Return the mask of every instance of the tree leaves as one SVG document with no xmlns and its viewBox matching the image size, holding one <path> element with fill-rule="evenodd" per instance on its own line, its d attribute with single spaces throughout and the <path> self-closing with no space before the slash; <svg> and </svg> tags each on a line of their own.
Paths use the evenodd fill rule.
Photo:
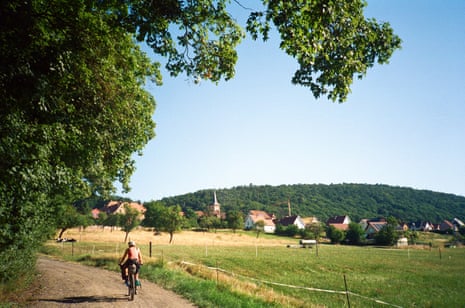
<svg viewBox="0 0 465 308">
<path fill-rule="evenodd" d="M 296 1 L 274 0 L 264 2 L 267 6 L 265 12 L 255 12 L 250 15 L 246 29 L 252 34 L 252 38 L 256 39 L 260 33 L 265 41 L 268 37 L 271 22 L 276 26 L 281 38 L 280 48 L 297 60 L 299 67 L 292 78 L 292 83 L 309 87 L 315 97 L 325 96 L 334 101 L 344 102 L 347 98 L 354 76 L 361 78 L 366 74 L 367 70 L 377 62 L 381 64 L 386 63 L 396 49 L 400 48 L 401 40 L 396 36 L 388 23 L 378 24 L 375 19 L 366 19 L 363 14 L 363 9 L 366 5 L 366 1 L 311 1 L 303 0 Z"/>
</svg>

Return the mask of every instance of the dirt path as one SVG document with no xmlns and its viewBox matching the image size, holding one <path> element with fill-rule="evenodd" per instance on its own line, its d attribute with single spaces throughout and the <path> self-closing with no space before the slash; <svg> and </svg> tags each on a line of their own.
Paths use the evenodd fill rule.
<svg viewBox="0 0 465 308">
<path fill-rule="evenodd" d="M 119 274 L 114 272 L 78 264 L 59 261 L 45 257 L 40 257 L 37 264 L 38 269 L 40 273 L 38 286 L 32 297 L 27 304 L 28 307 L 137 307 L 169 307 L 177 308 L 186 307 L 195 307 L 193 304 L 172 292 L 165 290 L 153 283 L 141 279 L 142 288 L 133 302 L 128 301 L 127 293 L 127 289 L 123 283 Z"/>
</svg>

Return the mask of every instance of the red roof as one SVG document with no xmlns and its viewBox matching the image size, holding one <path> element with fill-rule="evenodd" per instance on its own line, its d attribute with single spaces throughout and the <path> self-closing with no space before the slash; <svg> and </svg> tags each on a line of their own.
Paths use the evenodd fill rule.
<svg viewBox="0 0 465 308">
<path fill-rule="evenodd" d="M 348 224 L 330 224 L 330 225 L 335 227 L 335 228 L 339 230 L 344 231 L 348 230 L 349 226 Z"/>
</svg>

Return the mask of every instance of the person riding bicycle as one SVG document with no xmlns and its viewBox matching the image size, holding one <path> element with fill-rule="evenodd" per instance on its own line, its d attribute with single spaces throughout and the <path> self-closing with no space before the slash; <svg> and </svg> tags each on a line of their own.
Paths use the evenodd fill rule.
<svg viewBox="0 0 465 308">
<path fill-rule="evenodd" d="M 135 264 L 136 266 L 136 285 L 140 287 L 139 274 L 140 266 L 143 264 L 142 257 L 141 253 L 139 248 L 136 247 L 136 243 L 133 241 L 129 241 L 128 244 L 129 247 L 126 249 L 121 259 L 120 260 L 119 264 L 121 268 L 122 279 L 127 283 L 128 279 L 127 269 L 130 264 Z M 124 263 L 122 262 L 125 261 Z"/>
</svg>

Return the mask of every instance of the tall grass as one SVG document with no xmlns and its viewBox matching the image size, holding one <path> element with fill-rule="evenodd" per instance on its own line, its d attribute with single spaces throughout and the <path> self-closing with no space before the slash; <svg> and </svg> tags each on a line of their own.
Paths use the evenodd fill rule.
<svg viewBox="0 0 465 308">
<path fill-rule="evenodd" d="M 141 275 L 183 295 L 201 307 L 300 307 L 345 307 L 350 302 L 351 307 L 399 306 L 404 307 L 459 307 L 464 305 L 463 290 L 465 283 L 465 248 L 447 249 L 435 247 L 429 249 L 387 249 L 371 247 L 361 247 L 322 245 L 318 246 L 318 255 L 315 248 L 311 249 L 288 248 L 284 245 L 267 245 L 267 240 L 262 240 L 260 244 L 245 246 L 203 245 L 157 245 L 153 250 L 153 258 L 148 258 L 148 245 L 141 245 L 146 260 Z M 73 244 L 48 244 L 49 253 L 117 270 L 116 263 L 121 254 L 117 243 L 81 242 Z"/>
</svg>

